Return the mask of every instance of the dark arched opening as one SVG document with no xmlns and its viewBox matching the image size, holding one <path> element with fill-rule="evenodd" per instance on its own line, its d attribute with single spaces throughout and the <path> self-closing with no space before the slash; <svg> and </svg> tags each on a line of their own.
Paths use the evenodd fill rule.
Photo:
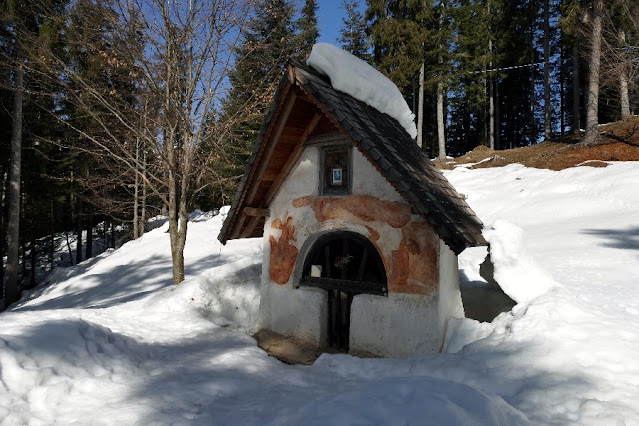
<svg viewBox="0 0 639 426">
<path fill-rule="evenodd" d="M 304 260 L 302 275 L 299 285 L 325 289 L 328 293 L 328 346 L 348 351 L 350 317 L 350 309 L 354 294 L 369 294 L 387 296 L 387 281 L 386 272 L 380 255 L 374 245 L 365 237 L 357 233 L 345 231 L 336 231 L 320 236 L 314 243 Z"/>
</svg>

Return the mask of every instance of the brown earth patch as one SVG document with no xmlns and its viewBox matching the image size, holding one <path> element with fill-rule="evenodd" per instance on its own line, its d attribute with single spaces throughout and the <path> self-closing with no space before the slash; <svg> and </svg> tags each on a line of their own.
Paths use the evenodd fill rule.
<svg viewBox="0 0 639 426">
<path fill-rule="evenodd" d="M 328 347 L 318 347 L 296 338 L 282 335 L 278 333 L 268 330 L 261 330 L 252 336 L 257 340 L 259 347 L 270 355 L 287 364 L 294 365 L 312 365 L 319 356 L 323 353 L 341 353 L 339 350 Z M 376 355 L 363 351 L 352 350 L 348 354 L 362 358 L 377 358 Z"/>
<path fill-rule="evenodd" d="M 469 167 L 476 168 L 498 167 L 516 163 L 529 167 L 559 170 L 577 166 L 605 167 L 609 161 L 639 161 L 639 117 L 633 117 L 629 120 L 624 122 L 609 123 L 600 127 L 602 132 L 601 143 L 593 146 L 580 145 L 581 136 L 568 135 L 551 142 L 547 141 L 535 145 L 512 149 L 500 150 L 495 151 L 481 145 L 468 153 L 455 159 L 435 160 L 435 165 L 441 169 L 451 169 L 460 164 L 479 163 Z"/>
</svg>

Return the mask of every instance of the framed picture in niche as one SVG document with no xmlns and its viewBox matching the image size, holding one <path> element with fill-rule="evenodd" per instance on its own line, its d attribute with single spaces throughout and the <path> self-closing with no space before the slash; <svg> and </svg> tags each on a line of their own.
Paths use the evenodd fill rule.
<svg viewBox="0 0 639 426">
<path fill-rule="evenodd" d="M 321 171 L 322 175 L 321 179 L 322 183 L 321 193 L 324 195 L 346 195 L 350 193 L 350 147 L 338 146 L 340 147 L 325 147 L 322 151 L 322 160 L 323 166 Z"/>
<path fill-rule="evenodd" d="M 343 183 L 343 178 L 342 169 L 341 167 L 339 168 L 333 168 L 332 171 L 332 181 L 333 185 L 342 185 Z"/>
</svg>

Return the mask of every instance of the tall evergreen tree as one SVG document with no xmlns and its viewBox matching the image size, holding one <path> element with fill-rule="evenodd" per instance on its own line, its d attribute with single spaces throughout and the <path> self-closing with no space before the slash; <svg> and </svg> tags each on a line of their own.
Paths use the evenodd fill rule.
<svg viewBox="0 0 639 426">
<path fill-rule="evenodd" d="M 369 34 L 373 47 L 372 61 L 378 69 L 390 78 L 400 89 L 408 101 L 413 104 L 413 111 L 418 118 L 418 145 L 422 147 L 424 103 L 424 81 L 437 75 L 439 69 L 436 31 L 438 23 L 432 1 L 420 2 L 369 0 L 366 12 L 366 19 L 369 23 Z M 435 152 L 432 141 L 425 150 Z M 425 63 L 432 65 L 426 70 L 422 70 Z M 434 59 L 427 58 L 428 53 L 434 53 Z"/>
<path fill-rule="evenodd" d="M 63 10 L 65 1 L 50 0 L 34 3 L 13 1 L 5 2 L 0 9 L 0 24 L 2 28 L 2 50 L 5 55 L 3 62 L 11 69 L 13 105 L 11 109 L 12 119 L 11 144 L 8 177 L 6 182 L 8 215 L 5 228 L 7 231 L 7 260 L 6 279 L 3 287 L 5 308 L 19 298 L 18 277 L 20 234 L 21 200 L 25 198 L 22 183 L 24 177 L 22 153 L 26 134 L 23 130 L 23 119 L 28 111 L 25 106 L 31 100 L 26 92 L 37 73 L 32 76 L 26 69 L 35 69 L 34 63 L 48 46 L 54 35 L 54 27 L 51 23 Z M 36 126 L 30 133 L 36 134 L 43 129 Z"/>
<path fill-rule="evenodd" d="M 317 14 L 318 6 L 316 0 L 306 0 L 301 11 L 301 17 L 298 19 L 297 24 L 299 31 L 299 49 L 300 51 L 299 56 L 301 60 L 305 60 L 311 52 L 312 47 L 320 36 L 317 23 Z"/>
<path fill-rule="evenodd" d="M 369 44 L 368 37 L 366 33 L 367 26 L 364 16 L 359 10 L 359 0 L 343 0 L 342 7 L 346 13 L 346 17 L 342 19 L 342 26 L 340 29 L 340 37 L 338 41 L 343 49 L 368 62 L 371 58 L 369 50 Z"/>
<path fill-rule="evenodd" d="M 497 0 L 468 2 L 451 9 L 453 30 L 455 37 L 451 47 L 454 81 L 452 85 L 450 104 L 451 115 L 456 118 L 451 121 L 449 142 L 454 154 L 463 153 L 481 143 L 490 144 L 491 93 L 494 102 L 495 83 L 499 74 L 491 70 L 498 67 L 500 44 L 496 34 L 501 8 Z M 493 104 L 493 121 L 495 113 Z"/>
<path fill-rule="evenodd" d="M 209 118 L 209 136 L 206 142 L 206 149 L 217 161 L 212 164 L 209 170 L 219 183 L 216 196 L 227 202 L 234 192 L 256 138 L 265 113 L 272 100 L 276 86 L 280 79 L 287 60 L 301 51 L 299 33 L 296 33 L 293 20 L 294 6 L 289 0 L 259 0 L 255 13 L 242 33 L 239 46 L 234 50 L 235 64 L 229 75 L 231 87 L 225 100 L 220 114 Z M 316 9 L 313 1 L 309 11 Z M 313 31 L 308 31 L 309 37 L 313 37 Z"/>
</svg>

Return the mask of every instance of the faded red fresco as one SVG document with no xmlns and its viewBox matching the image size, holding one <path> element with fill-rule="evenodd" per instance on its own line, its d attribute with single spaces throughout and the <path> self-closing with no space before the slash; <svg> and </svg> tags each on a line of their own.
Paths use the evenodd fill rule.
<svg viewBox="0 0 639 426">
<path fill-rule="evenodd" d="M 397 293 L 425 294 L 437 288 L 439 278 L 438 259 L 439 240 L 428 223 L 411 221 L 402 230 L 403 238 L 397 250 L 392 250 L 391 263 L 389 268 L 389 291 Z"/>
<path fill-rule="evenodd" d="M 338 219 L 365 226 L 369 233 L 368 237 L 380 254 L 387 272 L 389 292 L 411 294 L 427 294 L 437 288 L 439 278 L 438 261 L 439 239 L 428 223 L 411 221 L 411 211 L 408 205 L 397 202 L 380 200 L 372 196 L 360 195 L 353 195 L 345 197 L 324 197 L 306 196 L 292 200 L 295 208 L 310 206 L 319 222 Z M 401 228 L 403 238 L 396 249 L 388 248 L 384 251 L 384 239 L 380 239 L 380 232 L 367 224 L 376 221 L 385 223 L 394 228 Z"/>
<path fill-rule="evenodd" d="M 328 220 L 339 219 L 359 223 L 355 218 L 365 222 L 380 221 L 386 223 L 395 228 L 399 228 L 405 225 L 410 220 L 411 214 L 410 206 L 397 202 L 380 200 L 374 197 L 366 195 L 352 195 L 345 197 L 319 197 L 307 196 L 298 198 L 293 200 L 293 207 L 311 206 L 319 223 Z"/>
<path fill-rule="evenodd" d="M 368 237 L 373 243 L 374 244 L 379 240 L 380 236 L 380 235 L 376 230 L 371 227 L 367 225 L 365 226 L 368 232 Z"/>
<path fill-rule="evenodd" d="M 298 248 L 291 244 L 290 241 L 296 241 L 295 232 L 295 227 L 292 223 L 292 217 L 288 216 L 283 223 L 279 218 L 273 221 L 271 226 L 272 228 L 281 230 L 281 234 L 277 242 L 272 234 L 269 238 L 270 246 L 270 277 L 272 281 L 282 285 L 288 282 L 293 270 L 298 253 Z"/>
</svg>

